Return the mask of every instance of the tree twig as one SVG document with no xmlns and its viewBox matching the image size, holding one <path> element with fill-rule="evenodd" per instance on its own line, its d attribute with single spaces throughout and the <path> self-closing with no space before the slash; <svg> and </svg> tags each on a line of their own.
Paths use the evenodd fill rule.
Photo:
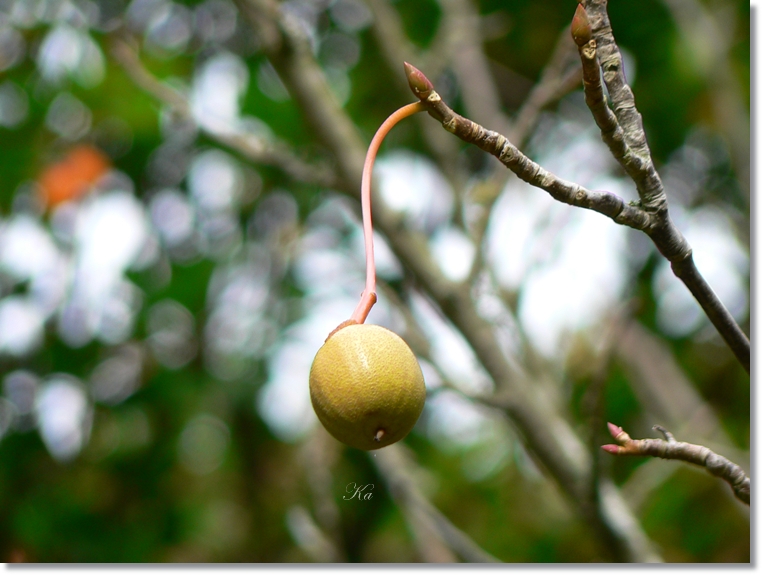
<svg viewBox="0 0 762 575">
<path fill-rule="evenodd" d="M 408 98 L 407 82 L 399 67 L 399 63 L 410 59 L 419 53 L 405 33 L 401 19 L 395 7 L 387 0 L 366 0 L 374 16 L 373 28 L 374 36 L 389 69 L 390 75 L 401 98 Z M 422 117 L 416 118 L 426 143 L 443 171 L 451 181 L 454 188 L 459 188 L 465 179 L 459 172 L 457 162 L 457 143 L 441 138 L 438 128 Z M 443 22 L 438 33 L 448 39 L 450 35 Z M 438 49 L 437 58 L 443 57 L 442 53 L 448 51 L 441 45 Z M 419 55 L 430 64 L 432 59 L 426 57 L 432 55 L 431 50 L 425 55 Z M 438 43 L 445 43 L 444 38 Z"/>
<path fill-rule="evenodd" d="M 750 372 L 750 345 L 747 337 L 695 267 L 690 246 L 669 217 L 664 190 L 649 157 L 645 162 L 640 155 L 646 145 L 637 135 L 626 138 L 626 146 L 637 152 L 623 156 L 637 177 L 636 184 L 641 197 L 640 205 L 626 204 L 622 198 L 610 192 L 589 190 L 580 185 L 566 181 L 549 172 L 526 156 L 502 134 L 490 130 L 456 113 L 444 102 L 428 79 L 413 66 L 406 64 L 409 83 L 412 91 L 427 107 L 429 114 L 442 124 L 447 131 L 493 155 L 522 180 L 546 191 L 557 201 L 599 212 L 618 223 L 645 232 L 664 256 L 670 261 L 676 276 L 684 282 L 746 371 Z M 624 117 L 630 125 L 637 125 L 640 117 L 633 119 L 629 111 Z M 621 96 L 625 101 L 625 106 L 631 105 L 625 96 Z M 616 118 L 621 125 L 622 118 Z"/>
<path fill-rule="evenodd" d="M 665 439 L 646 439 L 634 440 L 620 427 L 609 422 L 608 426 L 611 436 L 617 441 L 618 445 L 612 444 L 602 445 L 603 450 L 615 455 L 628 455 L 647 456 L 684 461 L 706 468 L 711 474 L 724 480 L 730 485 L 736 497 L 748 505 L 750 504 L 750 480 L 741 467 L 703 446 L 676 441 L 673 435 L 661 426 L 655 424 L 654 429 L 662 433 Z"/>
<path fill-rule="evenodd" d="M 295 155 L 282 143 L 271 143 L 251 134 L 242 132 L 231 126 L 223 132 L 204 130 L 207 135 L 221 144 L 252 161 L 277 168 L 296 181 L 331 187 L 337 182 L 335 176 L 327 166 L 310 164 Z M 167 105 L 175 113 L 184 118 L 194 120 L 190 104 L 185 96 L 157 78 L 142 64 L 136 50 L 132 45 L 128 37 L 116 35 L 111 37 L 110 54 L 139 88 L 159 101 Z"/>
<path fill-rule="evenodd" d="M 410 521 L 414 523 L 419 522 L 439 537 L 449 548 L 466 561 L 477 563 L 494 563 L 500 561 L 479 547 L 472 539 L 455 525 L 425 498 L 412 475 L 411 466 L 415 464 L 405 454 L 401 445 L 392 445 L 376 453 L 372 459 L 379 471 L 386 480 L 391 494 L 398 504 L 410 514 Z"/>
<path fill-rule="evenodd" d="M 624 225 L 640 230 L 645 230 L 650 224 L 649 215 L 639 207 L 630 205 L 614 193 L 591 191 L 578 184 L 568 182 L 549 172 L 527 157 L 502 134 L 487 129 L 473 121 L 454 112 L 442 99 L 428 79 L 413 66 L 406 64 L 410 86 L 414 94 L 425 104 L 430 115 L 442 124 L 447 131 L 465 141 L 474 145 L 496 157 L 520 178 L 531 185 L 544 189 L 555 199 L 564 203 L 596 211 Z"/>
</svg>

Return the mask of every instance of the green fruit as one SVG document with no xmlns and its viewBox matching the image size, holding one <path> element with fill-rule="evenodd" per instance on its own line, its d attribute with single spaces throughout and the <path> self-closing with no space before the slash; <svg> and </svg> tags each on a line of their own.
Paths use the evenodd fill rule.
<svg viewBox="0 0 762 575">
<path fill-rule="evenodd" d="M 330 335 L 315 357 L 310 373 L 310 393 L 313 407 L 320 421 L 332 436 L 350 446 L 365 450 L 372 450 L 387 446 L 404 438 L 413 428 L 423 409 L 426 393 L 422 371 L 413 353 L 404 341 L 394 333 L 377 325 L 351 324 L 339 328 Z"/>
</svg>

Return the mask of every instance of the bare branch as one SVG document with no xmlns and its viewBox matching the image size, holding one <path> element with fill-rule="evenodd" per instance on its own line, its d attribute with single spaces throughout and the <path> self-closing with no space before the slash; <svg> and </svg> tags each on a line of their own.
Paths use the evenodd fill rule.
<svg viewBox="0 0 762 575">
<path fill-rule="evenodd" d="M 527 157 L 503 135 L 490 130 L 456 113 L 446 104 L 421 72 L 408 64 L 408 75 L 413 93 L 426 105 L 430 115 L 441 123 L 446 130 L 463 140 L 495 156 L 521 179 L 530 184 L 545 190 L 556 200 L 575 206 L 593 210 L 607 216 L 616 222 L 647 233 L 658 249 L 671 263 L 676 276 L 684 282 L 746 371 L 750 372 L 750 347 L 749 340 L 700 274 L 693 263 L 691 248 L 670 218 L 663 189 L 659 193 L 658 206 L 649 208 L 627 204 L 613 193 L 588 190 L 582 186 L 561 179 L 549 172 Z M 659 178 L 649 159 L 643 172 L 638 177 L 643 181 Z M 417 88 L 416 83 L 420 84 L 423 78 L 428 83 L 424 90 Z M 649 198 L 641 193 L 641 198 Z"/>
<path fill-rule="evenodd" d="M 541 111 L 558 101 L 580 85 L 580 72 L 579 65 L 573 65 L 572 59 L 573 51 L 573 45 L 569 40 L 566 29 L 559 36 L 552 54 L 544 68 L 538 81 L 532 88 L 516 114 L 512 128 L 508 133 L 511 139 L 517 146 L 521 146 L 529 135 L 536 123 Z"/>
<path fill-rule="evenodd" d="M 379 451 L 371 458 L 386 481 L 391 495 L 409 517 L 409 521 L 414 524 L 419 523 L 435 534 L 451 549 L 466 561 L 477 563 L 494 563 L 500 561 L 479 547 L 468 535 L 458 528 L 427 500 L 419 488 L 411 469 L 414 464 L 405 454 L 401 445 L 393 445 Z"/>
<path fill-rule="evenodd" d="M 626 81 L 621 54 L 615 41 L 606 9 L 608 0 L 587 0 L 576 12 L 588 17 L 593 39 L 583 44 L 578 40 L 585 77 L 586 100 L 602 132 L 603 139 L 636 185 L 643 209 L 652 216 L 650 225 L 643 230 L 650 236 L 661 253 L 670 261 L 674 273 L 689 289 L 713 324 L 746 370 L 750 373 L 750 344 L 747 337 L 701 275 L 694 263 L 690 246 L 670 218 L 665 190 L 653 163 L 643 127 L 642 118 L 636 107 L 632 91 Z M 609 92 L 617 122 L 611 118 L 611 112 L 603 99 L 595 63 L 596 54 L 603 71 L 603 77 Z"/>
<path fill-rule="evenodd" d="M 676 360 L 670 348 L 665 341 L 649 331 L 636 321 L 630 319 L 622 327 L 621 337 L 615 342 L 617 359 L 624 369 L 631 388 L 649 419 L 662 421 L 666 427 L 716 451 L 720 451 L 744 468 L 749 468 L 749 452 L 732 447 L 733 442 L 725 432 L 718 416 L 697 390 Z M 655 459 L 638 467 L 622 487 L 622 492 L 629 504 L 638 509 L 647 501 L 650 493 L 677 470 L 677 466 L 665 466 Z M 728 497 L 748 514 L 749 510 L 728 491 Z"/>
<path fill-rule="evenodd" d="M 579 5 L 572 24 L 572 34 L 576 41 L 580 42 L 587 37 L 587 41 L 578 45 L 579 54 L 582 64 L 585 101 L 601 131 L 602 138 L 609 148 L 615 158 L 633 180 L 639 177 L 646 168 L 643 159 L 632 151 L 626 140 L 625 134 L 616 116 L 608 106 L 603 90 L 600 67 L 597 58 L 597 41 L 591 38 L 592 31 L 587 18 L 587 14 L 582 5 Z M 581 32 L 580 28 L 584 29 L 584 37 Z M 579 19 L 576 26 L 574 22 Z"/>
<path fill-rule="evenodd" d="M 633 440 L 621 427 L 608 423 L 609 431 L 613 438 L 617 441 L 618 445 L 610 444 L 601 446 L 604 450 L 615 455 L 628 455 L 647 456 L 684 461 L 706 468 L 711 474 L 724 480 L 730 485 L 737 498 L 748 505 L 750 504 L 750 480 L 741 467 L 722 456 L 718 455 L 706 447 L 678 441 L 663 427 L 656 425 L 654 429 L 660 431 L 666 439 L 649 439 Z"/>
<path fill-rule="evenodd" d="M 296 156 L 284 144 L 267 142 L 251 134 L 241 132 L 231 127 L 224 132 L 204 130 L 207 135 L 221 144 L 254 162 L 278 168 L 291 178 L 297 181 L 331 187 L 335 184 L 335 177 L 326 166 L 308 164 Z M 114 35 L 111 40 L 110 52 L 115 61 L 119 63 L 135 84 L 145 92 L 166 105 L 175 113 L 184 118 L 194 120 L 189 102 L 184 95 L 152 75 L 142 63 L 135 48 L 131 44 L 129 38 Z"/>
<path fill-rule="evenodd" d="M 750 341 L 738 325 L 733 317 L 717 296 L 698 270 L 691 254 L 683 260 L 670 262 L 673 272 L 688 288 L 699 303 L 706 314 L 717 329 L 747 372 L 750 372 Z"/>
<path fill-rule="evenodd" d="M 446 130 L 463 140 L 476 146 L 496 157 L 520 178 L 531 185 L 544 189 L 555 199 L 564 203 L 596 211 L 624 225 L 640 230 L 645 230 L 650 224 L 650 219 L 647 213 L 638 207 L 629 205 L 621 198 L 612 193 L 592 191 L 581 186 L 564 180 L 549 172 L 527 157 L 503 135 L 487 129 L 476 123 L 454 112 L 433 89 L 420 91 L 412 87 L 413 91 L 426 106 L 430 115 L 441 123 Z M 410 65 L 410 70 L 419 75 L 421 73 Z"/>
</svg>

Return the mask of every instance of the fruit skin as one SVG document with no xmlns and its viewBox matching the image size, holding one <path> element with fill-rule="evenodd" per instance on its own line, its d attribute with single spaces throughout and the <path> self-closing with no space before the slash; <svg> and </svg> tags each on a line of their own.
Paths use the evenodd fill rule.
<svg viewBox="0 0 762 575">
<path fill-rule="evenodd" d="M 315 357 L 310 373 L 310 393 L 313 407 L 320 421 L 330 434 L 347 445 L 364 450 L 379 449 L 403 439 L 413 428 L 423 409 L 426 393 L 423 375 L 415 356 L 402 338 L 382 326 L 363 324 L 351 324 L 339 328 L 330 335 Z"/>
</svg>

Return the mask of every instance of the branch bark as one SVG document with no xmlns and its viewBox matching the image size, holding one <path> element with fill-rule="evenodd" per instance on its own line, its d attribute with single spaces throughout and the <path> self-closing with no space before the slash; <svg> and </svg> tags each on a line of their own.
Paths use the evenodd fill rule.
<svg viewBox="0 0 762 575">
<path fill-rule="evenodd" d="M 564 418 L 535 395 L 530 381 L 507 360 L 494 336 L 493 326 L 478 314 L 469 285 L 446 280 L 431 256 L 425 237 L 408 229 L 401 218 L 376 197 L 374 207 L 375 222 L 402 263 L 466 338 L 492 378 L 507 393 L 506 411 L 518 428 L 532 453 L 566 493 L 570 502 L 578 509 L 600 536 L 601 550 L 610 558 L 637 562 L 661 560 L 617 492 L 613 497 L 589 504 L 585 498 L 590 456 L 583 442 Z M 299 25 L 272 0 L 236 0 L 240 10 L 258 34 L 263 50 L 300 107 L 308 123 L 334 156 L 339 180 L 337 188 L 357 198 L 360 187 L 365 145 L 354 124 L 337 103 Z"/>
<path fill-rule="evenodd" d="M 490 130 L 456 113 L 444 102 L 428 79 L 418 70 L 408 64 L 407 69 L 411 91 L 426 105 L 429 115 L 441 123 L 445 130 L 493 155 L 522 180 L 546 191 L 557 201 L 599 212 L 617 223 L 645 232 L 664 256 L 670 261 L 677 277 L 684 282 L 746 371 L 750 372 L 750 345 L 748 339 L 733 318 L 702 277 L 693 263 L 691 248 L 670 218 L 663 188 L 649 156 L 645 160 L 640 154 L 648 152 L 644 137 L 632 132 L 641 131 L 639 116 L 635 117 L 629 107 L 634 105 L 626 94 L 630 87 L 609 87 L 610 92 L 615 89 L 625 94 L 620 96 L 627 111 L 621 118 L 611 116 L 604 111 L 594 112 L 610 133 L 614 155 L 632 175 L 641 197 L 640 205 L 631 205 L 615 194 L 604 191 L 591 191 L 578 184 L 568 182 L 549 172 L 526 156 L 502 134 Z M 623 118 L 628 123 L 617 136 L 617 124 L 622 125 Z"/>
<path fill-rule="evenodd" d="M 653 428 L 662 433 L 666 439 L 646 439 L 634 440 L 620 427 L 609 422 L 608 426 L 611 435 L 619 445 L 608 444 L 601 447 L 606 451 L 615 455 L 626 455 L 647 456 L 684 461 L 706 468 L 711 474 L 724 480 L 729 484 L 737 498 L 750 506 L 750 480 L 741 467 L 703 446 L 676 441 L 672 434 L 662 427 L 657 425 Z"/>
<path fill-rule="evenodd" d="M 605 141 L 616 158 L 636 185 L 642 209 L 650 216 L 649 225 L 642 230 L 650 236 L 659 251 L 670 261 L 674 273 L 685 284 L 746 371 L 750 373 L 750 344 L 747 337 L 701 275 L 693 261 L 691 247 L 674 224 L 669 214 L 666 192 L 654 165 L 643 128 L 642 117 L 636 107 L 633 93 L 626 80 L 621 54 L 614 38 L 607 12 L 607 0 L 586 0 L 578 11 L 586 14 L 593 38 L 583 44 L 575 38 L 579 46 L 585 77 L 584 83 L 586 99 Z M 597 62 L 599 62 L 612 104 L 613 116 L 602 96 Z"/>
</svg>

